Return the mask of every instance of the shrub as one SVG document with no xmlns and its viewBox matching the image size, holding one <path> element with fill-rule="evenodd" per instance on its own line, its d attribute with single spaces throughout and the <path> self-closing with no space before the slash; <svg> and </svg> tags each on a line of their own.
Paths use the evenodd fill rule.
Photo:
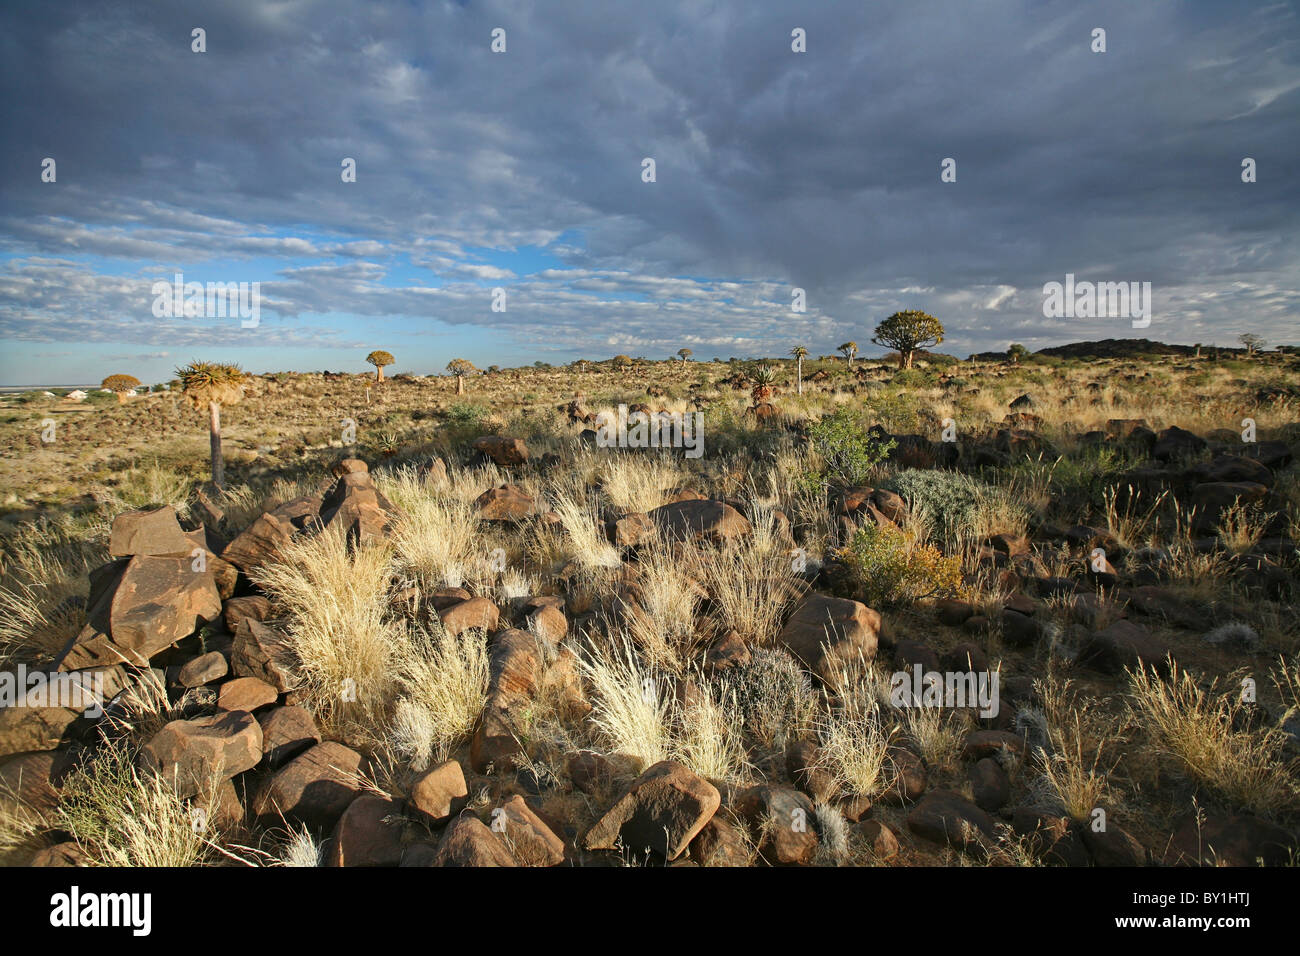
<svg viewBox="0 0 1300 956">
<path fill-rule="evenodd" d="M 859 416 L 851 409 L 841 408 L 810 426 L 808 433 L 814 449 L 823 461 L 822 471 L 806 476 L 805 480 L 824 487 L 831 485 L 849 487 L 864 483 L 873 469 L 886 460 L 897 443 L 891 438 L 883 439 L 862 429 Z"/>
<path fill-rule="evenodd" d="M 1019 533 L 1027 523 L 1028 515 L 1024 505 L 1013 499 L 1008 491 L 988 484 L 962 473 L 912 469 L 906 469 L 897 473 L 884 483 L 884 487 L 897 493 L 904 498 L 912 512 L 934 523 L 936 531 L 947 546 L 959 546 L 967 542 L 982 540 L 990 534 L 1004 532 Z"/>
<path fill-rule="evenodd" d="M 846 546 L 834 552 L 834 556 L 847 568 L 851 585 L 862 600 L 870 606 L 889 605 L 940 595 L 954 595 L 962 590 L 962 576 L 959 558 L 945 556 L 932 546 L 922 544 L 895 527 L 866 524 L 857 530 Z"/>
</svg>

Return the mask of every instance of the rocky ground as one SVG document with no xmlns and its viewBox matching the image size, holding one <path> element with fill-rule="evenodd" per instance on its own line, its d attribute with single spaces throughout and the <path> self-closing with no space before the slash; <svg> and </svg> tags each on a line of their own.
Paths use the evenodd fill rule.
<svg viewBox="0 0 1300 956">
<path fill-rule="evenodd" d="M 267 375 L 226 415 L 230 489 L 203 485 L 205 437 L 196 415 L 164 393 L 72 410 L 47 397 L 14 400 L 0 434 L 10 498 L 0 606 L 0 657 L 6 669 L 100 676 L 113 701 L 98 719 L 35 696 L 0 710 L 0 854 L 15 865 L 1086 865 L 1293 864 L 1300 849 L 1300 624 L 1296 618 L 1300 487 L 1295 359 L 1278 355 L 1215 362 L 1178 355 L 1139 360 L 933 363 L 901 372 L 883 363 L 806 362 L 802 395 L 786 362 L 775 385 L 754 384 L 753 368 L 721 362 L 493 372 L 455 396 L 447 379 Z M 594 412 L 619 404 L 705 415 L 706 455 L 597 446 Z M 996 714 L 964 705 L 900 706 L 892 680 L 920 671 L 998 679 Z M 38 421 L 58 417 L 58 441 L 41 442 Z"/>
</svg>

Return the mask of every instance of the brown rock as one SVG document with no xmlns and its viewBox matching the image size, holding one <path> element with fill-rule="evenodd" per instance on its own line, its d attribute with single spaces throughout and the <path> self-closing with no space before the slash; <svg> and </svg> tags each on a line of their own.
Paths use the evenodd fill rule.
<svg viewBox="0 0 1300 956">
<path fill-rule="evenodd" d="M 237 567 L 246 574 L 278 559 L 281 551 L 291 540 L 295 529 L 288 518 L 282 518 L 270 513 L 264 513 L 222 551 L 221 557 Z"/>
<path fill-rule="evenodd" d="M 496 630 L 499 619 L 499 610 L 492 601 L 484 597 L 476 597 L 438 612 L 442 627 L 454 637 L 472 629 L 482 630 L 486 633 Z"/>
<path fill-rule="evenodd" d="M 254 811 L 260 821 L 269 826 L 284 825 L 279 821 L 282 813 L 287 821 L 302 823 L 312 828 L 327 829 L 331 827 L 362 790 L 356 776 L 362 764 L 362 755 L 341 744 L 330 741 L 314 746 L 277 771 L 255 800 Z"/>
<path fill-rule="evenodd" d="M 692 500 L 668 503 L 652 510 L 649 515 L 662 536 L 669 540 L 690 541 L 704 541 L 715 543 L 738 540 L 752 533 L 752 527 L 749 521 L 734 508 L 724 502 L 713 500 Z"/>
<path fill-rule="evenodd" d="M 477 438 L 472 442 L 472 447 L 492 460 L 495 464 L 505 467 L 521 465 L 529 461 L 529 452 L 524 440 L 502 436 L 490 435 Z"/>
<path fill-rule="evenodd" d="M 448 760 L 419 774 L 411 786 L 410 805 L 415 813 L 434 825 L 441 825 L 461 812 L 468 801 L 468 789 L 461 766 L 454 760 Z"/>
<path fill-rule="evenodd" d="M 515 795 L 493 814 L 492 832 L 503 842 L 520 865 L 541 867 L 557 865 L 565 860 L 564 842 L 529 807 L 522 796 Z"/>
<path fill-rule="evenodd" d="M 263 595 L 249 595 L 226 599 L 223 604 L 223 620 L 226 630 L 231 634 L 237 633 L 242 622 L 246 617 L 258 622 L 264 622 L 270 614 L 270 600 Z"/>
<path fill-rule="evenodd" d="M 353 800 L 339 818 L 335 828 L 326 861 L 327 866 L 344 867 L 396 867 L 401 861 L 404 824 L 401 814 L 401 805 L 388 796 L 366 793 Z"/>
<path fill-rule="evenodd" d="M 907 827 L 921 837 L 962 850 L 970 850 L 988 846 L 995 837 L 993 820 L 981 809 L 951 790 L 934 790 L 927 794 L 907 816 Z"/>
<path fill-rule="evenodd" d="M 877 650 L 881 619 L 879 613 L 856 601 L 831 597 L 813 592 L 796 610 L 778 636 L 778 640 L 797 658 L 824 680 L 831 676 L 840 664 L 861 658 L 865 663 L 873 660 Z"/>
<path fill-rule="evenodd" d="M 114 520 L 110 534 L 109 553 L 112 557 L 147 555 L 189 556 L 194 547 L 181 528 L 174 510 L 169 504 L 155 509 L 132 511 L 121 514 Z"/>
<path fill-rule="evenodd" d="M 279 694 L 294 689 L 293 670 L 297 660 L 284 635 L 268 626 L 250 618 L 242 621 L 233 643 L 231 662 L 231 668 L 237 676 L 257 678 L 273 686 Z"/>
<path fill-rule="evenodd" d="M 490 521 L 516 521 L 537 513 L 537 501 L 514 485 L 504 484 L 497 488 L 486 491 L 475 500 L 475 507 L 482 519 Z"/>
<path fill-rule="evenodd" d="M 478 818 L 468 813 L 463 813 L 449 823 L 429 865 L 443 867 L 512 867 L 517 865 L 509 851 Z"/>
<path fill-rule="evenodd" d="M 277 689 L 257 678 L 243 677 L 226 682 L 219 688 L 217 705 L 220 710 L 254 712 L 260 708 L 275 703 L 278 697 Z"/>
<path fill-rule="evenodd" d="M 262 757 L 262 730 L 250 712 L 227 711 L 210 716 L 169 722 L 143 747 L 139 758 L 142 769 L 158 774 L 170 784 L 181 797 L 193 796 L 205 790 L 213 779 L 226 780 L 257 765 Z"/>
<path fill-rule="evenodd" d="M 321 742 L 321 735 L 311 714 L 302 707 L 289 705 L 271 709 L 257 716 L 263 735 L 262 749 L 268 768 L 277 769 L 292 760 L 311 747 Z"/>
<path fill-rule="evenodd" d="M 670 760 L 654 764 L 638 777 L 615 803 L 592 827 L 583 838 L 583 846 L 588 849 L 612 849 L 617 839 L 627 849 L 637 853 L 651 849 L 670 861 L 679 857 L 719 807 L 722 798 L 716 788 L 679 763 Z"/>
<path fill-rule="evenodd" d="M 177 682 L 182 686 L 188 688 L 199 687 L 225 677 L 229 671 L 229 665 L 226 656 L 216 650 L 194 658 L 182 665 L 177 674 Z"/>
<path fill-rule="evenodd" d="M 818 845 L 813 805 L 806 795 L 792 788 L 762 784 L 743 790 L 735 799 L 735 810 L 758 841 L 759 858 L 769 865 L 806 865 L 811 863 Z"/>
</svg>

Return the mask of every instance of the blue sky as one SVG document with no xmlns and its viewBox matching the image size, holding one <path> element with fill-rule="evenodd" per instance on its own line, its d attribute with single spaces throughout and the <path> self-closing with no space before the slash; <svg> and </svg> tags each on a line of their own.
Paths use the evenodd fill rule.
<svg viewBox="0 0 1300 956">
<path fill-rule="evenodd" d="M 1276 342 L 1300 342 L 1300 23 L 1294 3 L 926 1 L 903 3 L 611 2 L 342 4 L 313 0 L 204 4 L 70 3 L 9 3 L 0 12 L 0 71 L 7 96 L 0 133 L 0 385 L 89 382 L 118 371 L 159 382 L 190 358 L 236 361 L 252 370 L 366 370 L 364 355 L 375 347 L 394 352 L 397 371 L 439 372 L 452 357 L 505 366 L 630 354 L 661 358 L 689 346 L 699 358 L 785 354 L 796 343 L 820 355 L 853 338 L 869 356 L 871 328 L 896 309 L 925 309 L 945 322 L 951 353 L 1138 335 L 1172 342 L 1232 344 L 1246 330 Z M 1125 318 L 1045 319 L 1042 286 L 1065 278 L 1152 283 L 1153 325 L 1135 331 Z M 155 318 L 151 285 L 180 271 L 189 282 L 260 282 L 262 319 L 254 330 L 222 317 Z M 1241 182 L 1242 158 L 1256 160 L 1257 182 Z M 956 159 L 956 182 L 941 182 L 941 161 Z M 193 28 L 206 30 L 206 53 L 191 51 Z M 357 161 L 356 182 L 341 181 L 343 158 Z M 41 182 L 44 158 L 56 160 L 57 181 Z M 790 311 L 794 287 L 806 292 L 807 311 Z M 806 53 L 791 50 L 792 29 L 806 31 Z M 491 311 L 492 289 L 506 290 L 506 311 Z M 489 49 L 496 27 L 506 30 L 506 52 Z M 644 158 L 656 160 L 656 182 L 642 181 Z M 1093 52 L 1095 28 L 1106 30 L 1106 52 Z"/>
</svg>

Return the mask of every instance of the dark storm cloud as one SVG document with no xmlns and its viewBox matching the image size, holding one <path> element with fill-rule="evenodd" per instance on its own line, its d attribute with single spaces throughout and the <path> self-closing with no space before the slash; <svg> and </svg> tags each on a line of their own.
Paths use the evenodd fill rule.
<svg viewBox="0 0 1300 956">
<path fill-rule="evenodd" d="M 1300 299 L 1300 24 L 1292 4 L 935 2 L 873 4 L 663 3 L 346 4 L 254 0 L 219 5 L 63 3 L 8 6 L 0 17 L 0 72 L 6 89 L 0 251 L 20 257 L 0 273 L 0 329 L 8 336 L 150 342 L 153 331 L 119 311 L 167 269 L 210 259 L 281 260 L 263 290 L 285 322 L 266 326 L 277 342 L 313 337 L 312 313 L 429 317 L 597 352 L 602 347 L 660 352 L 685 344 L 782 353 L 798 338 L 821 352 L 850 337 L 865 345 L 873 323 L 898 308 L 925 308 L 947 321 L 954 351 L 1136 334 L 1172 341 L 1230 341 L 1249 326 L 1275 341 L 1295 340 Z M 1155 321 L 1138 333 L 1123 319 L 1043 319 L 1041 286 L 1065 276 L 1153 283 Z M 571 267 L 528 275 L 465 250 L 551 244 L 567 233 L 582 239 L 552 250 Z M 189 325 L 185 342 L 234 338 L 237 328 Z M 484 282 L 510 288 L 510 311 L 490 313 Z M 110 276 L 66 256 L 102 256 L 124 267 Z M 790 286 L 806 288 L 810 312 L 790 314 Z M 58 159 L 58 185 L 39 183 L 42 157 Z M 395 256 L 407 256 L 426 276 L 396 278 Z M 1259 161 L 1259 183 L 1240 182 L 1242 157 Z M 509 52 L 492 55 L 489 32 L 505 27 Z M 791 28 L 807 29 L 808 53 L 790 52 Z M 207 54 L 190 53 L 192 27 L 207 30 Z M 357 159 L 357 183 L 340 183 L 342 157 Z M 957 183 L 940 183 L 940 160 L 957 159 Z M 1089 51 L 1092 28 L 1107 29 L 1107 53 Z M 657 183 L 639 181 L 644 156 L 657 160 Z"/>
</svg>

